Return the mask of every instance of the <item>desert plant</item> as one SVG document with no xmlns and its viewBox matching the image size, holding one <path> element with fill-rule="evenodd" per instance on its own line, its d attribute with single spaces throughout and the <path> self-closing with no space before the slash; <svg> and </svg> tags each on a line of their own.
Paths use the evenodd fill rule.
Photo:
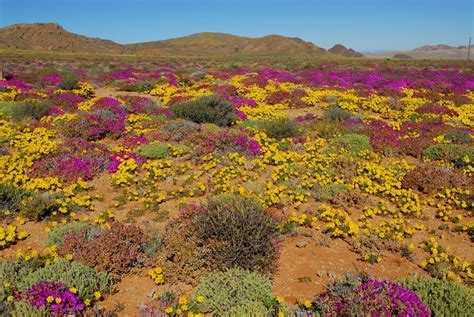
<svg viewBox="0 0 474 317">
<path fill-rule="evenodd" d="M 427 194 L 432 194 L 444 188 L 449 188 L 462 186 L 467 184 L 467 178 L 462 172 L 438 165 L 434 163 L 427 163 L 425 164 L 420 164 L 406 174 L 402 181 L 402 187 L 407 188 L 414 189 Z"/>
<path fill-rule="evenodd" d="M 331 107 L 327 108 L 322 117 L 322 120 L 328 122 L 338 122 L 340 123 L 351 118 L 352 118 L 353 115 L 349 112 L 337 106 L 329 106 Z"/>
<path fill-rule="evenodd" d="M 14 261 L 4 260 L 0 261 L 0 275 L 2 278 L 2 282 L 7 282 L 12 286 L 16 288 L 17 283 L 23 280 L 26 276 L 40 268 L 44 266 L 43 260 L 40 258 L 35 258 L 30 260 L 26 260 L 22 257 Z"/>
<path fill-rule="evenodd" d="M 202 304 L 205 311 L 211 311 L 213 315 L 224 316 L 236 316 L 237 311 L 247 310 L 259 306 L 259 311 L 271 308 L 274 304 L 274 297 L 272 294 L 272 287 L 269 279 L 257 273 L 237 268 L 233 268 L 221 272 L 209 274 L 201 279 L 196 292 L 196 296 L 202 296 L 206 299 Z"/>
<path fill-rule="evenodd" d="M 64 75 L 62 80 L 59 84 L 58 87 L 59 89 L 68 90 L 78 89 L 79 88 L 78 81 L 77 77 L 74 75 L 70 73 L 68 73 Z"/>
<path fill-rule="evenodd" d="M 148 144 L 144 144 L 138 147 L 135 151 L 137 154 L 145 157 L 151 159 L 162 159 L 170 156 L 171 154 L 171 150 L 166 144 L 158 143 L 150 143 Z"/>
<path fill-rule="evenodd" d="M 17 317 L 29 316 L 42 317 L 46 317 L 51 316 L 51 312 L 48 311 L 46 307 L 36 307 L 32 305 L 31 304 L 28 300 L 20 300 L 15 302 L 15 306 L 8 316 Z"/>
<path fill-rule="evenodd" d="M 79 263 L 69 261 L 65 259 L 58 259 L 51 264 L 30 273 L 17 283 L 19 289 L 24 291 L 30 288 L 37 283 L 41 281 L 52 281 L 61 282 L 71 287 L 75 287 L 79 296 L 84 299 L 90 299 L 94 298 L 94 292 L 99 291 L 103 293 L 107 293 L 113 290 L 113 286 L 111 277 L 108 273 L 98 272 L 93 269 Z"/>
<path fill-rule="evenodd" d="M 345 134 L 334 139 L 333 144 L 334 147 L 339 150 L 344 148 L 349 154 L 354 155 L 360 154 L 363 151 L 370 151 L 372 148 L 370 142 L 370 138 L 364 135 L 354 134 Z"/>
<path fill-rule="evenodd" d="M 45 243 L 46 246 L 51 246 L 55 245 L 61 247 L 66 237 L 71 234 L 77 234 L 82 231 L 86 231 L 86 240 L 91 241 L 96 234 L 98 233 L 99 229 L 85 222 L 81 222 L 75 221 L 77 222 L 70 222 L 53 228 L 51 232 L 49 232 Z"/>
<path fill-rule="evenodd" d="M 4 216 L 4 213 L 1 211 L 9 210 L 7 211 L 15 212 L 19 211 L 21 206 L 21 202 L 28 194 L 28 192 L 22 189 L 13 187 L 12 185 L 5 183 L 0 183 L 0 218 Z"/>
<path fill-rule="evenodd" d="M 458 167 L 463 167 L 467 164 L 466 157 L 470 162 L 474 162 L 474 148 L 463 145 L 451 144 L 437 144 L 427 148 L 423 152 L 423 157 L 430 160 L 442 160 L 454 163 Z"/>
<path fill-rule="evenodd" d="M 21 102 L 17 103 L 13 106 L 11 111 L 11 115 L 14 119 L 19 120 L 26 118 L 32 118 L 38 120 L 45 116 L 51 108 L 51 104 L 42 101 L 30 100 L 26 100 Z"/>
<path fill-rule="evenodd" d="M 205 96 L 175 105 L 172 109 L 173 112 L 177 117 L 198 123 L 213 123 L 219 126 L 230 126 L 238 119 L 235 113 L 233 104 L 214 95 L 210 96 Z"/>
<path fill-rule="evenodd" d="M 54 212 L 57 212 L 62 205 L 56 201 L 58 198 L 62 198 L 60 194 L 51 194 L 47 192 L 42 193 L 37 193 L 33 196 L 29 196 L 25 201 L 20 210 L 21 215 L 33 220 L 41 220 L 49 216 Z"/>
<path fill-rule="evenodd" d="M 276 221 L 263 208 L 255 199 L 232 195 L 221 195 L 210 199 L 203 211 L 197 214 L 196 223 L 197 234 L 206 248 L 210 249 L 210 256 L 209 260 L 217 264 L 217 267 L 237 267 L 266 273 L 272 271 L 277 257 L 277 248 L 275 238 L 277 227 Z"/>
<path fill-rule="evenodd" d="M 474 295 L 471 289 L 463 285 L 453 281 L 422 277 L 411 277 L 400 281 L 400 284 L 404 287 L 409 289 L 416 293 L 420 298 L 431 310 L 433 316 L 474 316 Z"/>
<path fill-rule="evenodd" d="M 71 254 L 75 260 L 83 264 L 101 271 L 111 272 L 116 280 L 129 271 L 134 266 L 138 266 L 144 261 L 142 247 L 146 242 L 146 236 L 140 228 L 133 226 L 124 224 L 117 222 L 113 222 L 110 229 L 104 228 L 90 239 L 87 229 L 83 229 L 78 233 L 71 233 L 65 237 L 62 246 L 58 249 L 58 253 L 64 256 Z"/>
<path fill-rule="evenodd" d="M 8 116 L 12 116 L 13 110 L 17 103 L 13 101 L 0 101 L 0 116 L 3 115 Z"/>
<path fill-rule="evenodd" d="M 277 139 L 281 139 L 285 138 L 294 137 L 300 135 L 300 130 L 296 121 L 296 120 L 288 118 L 278 119 L 280 120 L 266 121 L 262 121 L 258 123 L 259 128 L 263 130 L 267 136 Z"/>
</svg>

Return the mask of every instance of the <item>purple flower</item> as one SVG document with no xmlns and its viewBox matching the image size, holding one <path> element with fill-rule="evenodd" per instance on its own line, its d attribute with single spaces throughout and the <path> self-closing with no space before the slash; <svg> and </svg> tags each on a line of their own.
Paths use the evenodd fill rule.
<svg viewBox="0 0 474 317">
<path fill-rule="evenodd" d="M 72 293 L 66 285 L 62 282 L 42 281 L 30 287 L 23 295 L 32 305 L 39 308 L 41 307 L 45 307 L 54 313 L 61 314 L 76 314 L 85 308 L 81 298 L 77 295 Z"/>
</svg>

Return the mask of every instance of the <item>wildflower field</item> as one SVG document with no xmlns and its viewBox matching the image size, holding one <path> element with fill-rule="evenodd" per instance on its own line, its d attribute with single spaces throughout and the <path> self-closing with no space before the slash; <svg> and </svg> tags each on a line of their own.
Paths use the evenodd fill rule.
<svg viewBox="0 0 474 317">
<path fill-rule="evenodd" d="M 431 62 L 349 61 L 342 60 L 307 63 L 240 63 L 138 60 L 121 58 L 2 56 L 3 74 L 0 84 L 0 313 L 10 316 L 54 316 L 70 314 L 88 316 L 474 316 L 474 214 L 474 69 L 472 64 Z"/>
</svg>

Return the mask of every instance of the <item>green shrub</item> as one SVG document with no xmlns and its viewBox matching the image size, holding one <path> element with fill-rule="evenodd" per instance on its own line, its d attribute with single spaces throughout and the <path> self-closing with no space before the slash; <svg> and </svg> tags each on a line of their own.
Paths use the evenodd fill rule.
<svg viewBox="0 0 474 317">
<path fill-rule="evenodd" d="M 19 300 L 21 301 L 16 301 L 15 304 L 14 308 L 11 312 L 11 315 L 6 316 L 19 317 L 31 316 L 38 317 L 47 317 L 51 316 L 51 312 L 45 307 L 47 306 L 40 307 L 38 308 L 33 305 L 27 300 Z"/>
<path fill-rule="evenodd" d="M 68 286 L 77 288 L 78 294 L 82 298 L 87 298 L 92 299 L 95 291 L 99 291 L 105 293 L 112 291 L 113 287 L 111 276 L 107 273 L 101 272 L 100 273 L 86 266 L 76 262 L 71 262 L 64 259 L 58 259 L 51 264 L 32 272 L 26 276 L 17 284 L 20 290 L 24 291 L 40 281 L 53 281 L 62 282 Z"/>
<path fill-rule="evenodd" d="M 209 200 L 203 211 L 198 213 L 195 227 L 199 238 L 210 252 L 210 261 L 220 268 L 227 267 L 239 267 L 265 273 L 272 271 L 277 257 L 277 248 L 275 238 L 277 231 L 277 223 L 256 199 L 243 197 L 236 195 L 219 195 Z"/>
<path fill-rule="evenodd" d="M 24 101 L 15 104 L 12 108 L 11 115 L 14 119 L 19 120 L 26 118 L 31 118 L 39 120 L 46 115 L 51 108 L 51 106 L 49 103 L 35 100 L 29 101 Z"/>
<path fill-rule="evenodd" d="M 453 281 L 441 280 L 432 278 L 420 277 L 412 277 L 400 281 L 401 285 L 412 290 L 417 294 L 424 304 L 430 308 L 434 316 L 474 316 L 474 295 L 471 289 Z"/>
<path fill-rule="evenodd" d="M 272 138 L 279 139 L 295 137 L 301 134 L 297 123 L 294 119 L 286 118 L 277 120 L 269 121 L 262 121 L 260 125 L 261 129 L 265 132 L 266 135 Z"/>
<path fill-rule="evenodd" d="M 47 306 L 40 307 L 38 308 L 31 304 L 28 300 L 19 300 L 21 301 L 16 301 L 15 304 L 14 308 L 11 312 L 11 315 L 7 315 L 7 316 L 18 317 L 32 316 L 37 317 L 47 317 L 51 316 L 51 312 L 45 307 Z"/>
<path fill-rule="evenodd" d="M 12 101 L 1 101 L 0 104 L 0 115 L 11 116 L 12 116 L 13 110 L 13 108 L 16 106 L 16 102 Z"/>
<path fill-rule="evenodd" d="M 466 165 L 465 158 L 466 156 L 472 163 L 474 160 L 474 148 L 461 145 L 453 144 L 436 144 L 429 147 L 423 151 L 423 157 L 430 160 L 441 160 L 454 163 L 458 167 L 462 167 Z"/>
<path fill-rule="evenodd" d="M 328 139 L 328 138 L 332 138 L 336 135 L 340 134 L 341 132 L 341 126 L 339 123 L 335 122 L 330 122 L 319 120 L 311 124 L 308 129 L 316 134 L 316 136 Z"/>
<path fill-rule="evenodd" d="M 73 233 L 78 234 L 84 229 L 90 241 L 99 230 L 99 229 L 87 223 L 83 222 L 71 222 L 55 227 L 48 235 L 45 245 L 50 246 L 55 245 L 59 247 L 62 245 L 66 236 Z"/>
<path fill-rule="evenodd" d="M 238 119 L 235 113 L 233 104 L 214 95 L 209 96 L 205 96 L 189 101 L 178 104 L 171 108 L 176 117 L 181 118 L 198 123 L 212 123 L 221 126 L 230 126 Z"/>
<path fill-rule="evenodd" d="M 274 298 L 272 294 L 272 286 L 269 279 L 255 272 L 235 268 L 203 277 L 200 281 L 196 292 L 196 296 L 203 296 L 205 300 L 202 305 L 205 311 L 211 311 L 213 315 L 224 316 L 237 316 L 236 312 L 248 311 L 250 309 L 258 308 L 258 311 L 264 311 L 270 308 L 274 305 Z"/>
<path fill-rule="evenodd" d="M 12 186 L 12 185 L 4 183 L 0 183 L 0 218 L 2 218 L 4 214 L 2 211 L 7 210 L 14 212 L 19 211 L 21 206 L 21 202 L 29 193 L 24 190 Z"/>
<path fill-rule="evenodd" d="M 7 282 L 11 285 L 16 288 L 17 283 L 18 283 L 31 273 L 44 266 L 42 259 L 38 258 L 33 259 L 28 261 L 23 258 L 19 258 L 18 260 L 12 261 L 4 260 L 0 261 L 0 275 L 1 279 L 0 282 Z"/>
<path fill-rule="evenodd" d="M 447 140 L 451 141 L 452 143 L 459 144 L 469 144 L 474 142 L 474 138 L 471 136 L 473 135 L 471 131 L 467 130 L 458 130 L 460 131 L 455 131 L 446 133 L 445 138 Z"/>
<path fill-rule="evenodd" d="M 353 115 L 349 112 L 337 106 L 329 106 L 331 107 L 327 108 L 322 117 L 322 120 L 328 122 L 339 123 L 349 119 L 352 118 Z"/>
<path fill-rule="evenodd" d="M 165 158 L 171 156 L 171 151 L 169 147 L 165 144 L 159 143 L 152 143 L 148 144 L 145 144 L 138 147 L 135 151 L 138 154 L 147 158 L 152 159 L 160 159 Z"/>
<path fill-rule="evenodd" d="M 345 149 L 349 154 L 354 155 L 361 153 L 363 151 L 368 151 L 372 149 L 370 142 L 370 138 L 368 136 L 356 134 L 346 134 L 336 138 L 333 142 L 333 146 L 338 149 Z"/>
<path fill-rule="evenodd" d="M 122 91 L 131 92 L 145 92 L 150 91 L 155 88 L 156 85 L 152 83 L 128 83 L 120 87 L 121 92 Z"/>
<path fill-rule="evenodd" d="M 77 77 L 74 75 L 69 73 L 64 75 L 63 80 L 59 83 L 58 87 L 59 89 L 68 90 L 78 89 L 79 88 L 78 81 Z"/>
<path fill-rule="evenodd" d="M 343 193 L 350 191 L 348 187 L 346 185 L 342 184 L 316 184 L 316 185 L 311 191 L 312 196 L 316 201 L 323 202 L 334 202 L 334 199 Z"/>
<path fill-rule="evenodd" d="M 61 196 L 58 194 L 51 194 L 46 192 L 44 193 L 38 193 L 33 196 L 28 197 L 24 206 L 21 207 L 20 214 L 30 219 L 38 221 L 43 219 L 50 215 L 54 212 L 57 212 L 61 205 L 55 201 Z"/>
</svg>

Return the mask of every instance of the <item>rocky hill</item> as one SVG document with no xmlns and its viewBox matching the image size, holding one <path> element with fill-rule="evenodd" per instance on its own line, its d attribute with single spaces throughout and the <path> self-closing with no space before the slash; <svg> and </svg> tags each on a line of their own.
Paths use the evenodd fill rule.
<svg viewBox="0 0 474 317">
<path fill-rule="evenodd" d="M 96 38 L 92 38 L 75 34 L 67 31 L 59 25 L 55 23 L 35 23 L 33 24 L 17 24 L 8 26 L 0 29 L 0 48 L 6 48 L 44 51 L 67 52 L 107 53 L 123 53 L 123 46 L 112 41 Z"/>
<path fill-rule="evenodd" d="M 338 55 L 346 57 L 363 57 L 364 55 L 350 48 L 347 48 L 341 44 L 337 44 L 328 50 L 328 52 Z"/>
</svg>

